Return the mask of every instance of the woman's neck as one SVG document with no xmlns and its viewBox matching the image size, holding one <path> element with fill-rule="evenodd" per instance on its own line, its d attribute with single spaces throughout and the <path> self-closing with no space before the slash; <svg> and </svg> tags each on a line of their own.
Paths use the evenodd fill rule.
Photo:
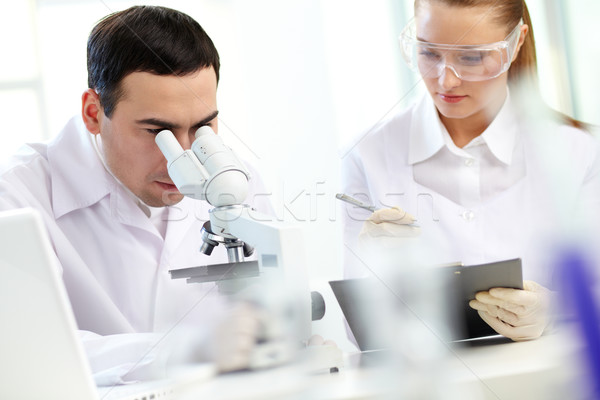
<svg viewBox="0 0 600 400">
<path fill-rule="evenodd" d="M 485 108 L 474 114 L 464 118 L 448 118 L 438 112 L 441 120 L 454 143 L 457 147 L 462 148 L 485 131 L 499 113 L 507 97 L 502 97 Z"/>
<path fill-rule="evenodd" d="M 460 119 L 448 118 L 440 114 L 440 118 L 447 130 L 452 140 L 457 147 L 462 148 L 472 141 L 475 138 L 480 135 L 485 131 L 492 121 L 484 115 L 478 118 L 475 116 Z"/>
</svg>

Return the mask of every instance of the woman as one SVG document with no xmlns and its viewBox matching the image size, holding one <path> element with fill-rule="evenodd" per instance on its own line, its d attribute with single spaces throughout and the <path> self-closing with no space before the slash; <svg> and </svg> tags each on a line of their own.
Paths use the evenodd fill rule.
<svg viewBox="0 0 600 400">
<path fill-rule="evenodd" d="M 420 230 L 419 240 L 427 244 L 427 260 L 438 263 L 460 261 L 467 265 L 516 258 L 523 259 L 524 290 L 501 288 L 479 293 L 471 305 L 492 328 L 515 341 L 539 337 L 547 326 L 552 280 L 548 243 L 564 230 L 578 199 L 600 210 L 598 183 L 598 156 L 595 142 L 590 134 L 580 129 L 583 124 L 555 112 L 545 113 L 536 91 L 536 63 L 534 39 L 528 10 L 523 0 L 415 0 L 415 17 L 401 35 L 402 52 L 407 62 L 419 71 L 428 93 L 412 107 L 375 126 L 350 151 L 343 159 L 344 192 L 383 209 L 370 215 L 349 205 L 345 218 L 346 276 L 364 275 L 370 267 L 355 249 L 358 236 L 376 239 L 381 236 L 413 236 Z M 554 159 L 562 160 L 561 174 L 553 174 Z M 413 222 L 406 212 L 417 217 L 419 228 L 403 224 Z M 518 95 L 527 87 L 526 104 Z"/>
</svg>

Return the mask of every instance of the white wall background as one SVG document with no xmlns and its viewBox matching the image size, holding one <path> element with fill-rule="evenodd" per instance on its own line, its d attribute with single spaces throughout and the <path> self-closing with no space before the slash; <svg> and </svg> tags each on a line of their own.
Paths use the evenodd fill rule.
<svg viewBox="0 0 600 400">
<path fill-rule="evenodd" d="M 339 189 L 341 146 L 389 113 L 407 105 L 420 89 L 413 75 L 401 62 L 397 38 L 404 24 L 412 15 L 412 0 L 201 0 L 142 1 L 114 0 L 18 0 L 0 4 L 0 120 L 3 128 L 0 134 L 0 160 L 4 159 L 22 143 L 54 136 L 71 116 L 79 112 L 81 93 L 87 88 L 86 59 L 86 39 L 93 25 L 106 14 L 140 3 L 163 5 L 186 12 L 200 22 L 214 41 L 221 55 L 222 67 L 218 97 L 220 114 L 220 133 L 228 144 L 259 168 L 268 187 L 272 190 L 274 208 L 281 219 L 301 223 L 306 229 L 309 276 L 320 280 L 341 278 L 341 233 L 334 196 Z M 588 32 L 600 16 L 600 4 L 595 0 L 564 2 L 560 0 L 528 0 L 537 38 L 541 89 L 550 105 L 590 122 L 600 123 L 596 93 L 600 87 L 600 75 L 595 71 L 600 62 L 600 49 Z"/>
</svg>

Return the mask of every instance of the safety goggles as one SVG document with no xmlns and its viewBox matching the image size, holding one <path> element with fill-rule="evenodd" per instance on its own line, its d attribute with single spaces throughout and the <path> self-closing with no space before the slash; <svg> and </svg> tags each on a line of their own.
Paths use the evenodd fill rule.
<svg viewBox="0 0 600 400">
<path fill-rule="evenodd" d="M 418 70 L 423 78 L 438 78 L 446 68 L 451 69 L 459 79 L 469 81 L 481 81 L 496 78 L 508 70 L 517 46 L 523 21 L 521 20 L 503 41 L 480 45 L 459 45 L 430 43 L 416 39 L 416 26 L 414 17 L 404 29 L 399 38 L 403 56 L 408 65 L 414 70 Z"/>
</svg>

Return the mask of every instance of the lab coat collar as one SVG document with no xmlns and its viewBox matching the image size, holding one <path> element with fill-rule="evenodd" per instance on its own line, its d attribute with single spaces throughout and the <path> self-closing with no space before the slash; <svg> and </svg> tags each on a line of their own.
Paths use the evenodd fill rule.
<svg viewBox="0 0 600 400">
<path fill-rule="evenodd" d="M 67 124 L 61 133 L 48 145 L 48 161 L 53 172 L 52 177 L 52 195 L 54 215 L 57 219 L 72 211 L 92 206 L 110 194 L 110 214 L 125 224 L 137 226 L 151 225 L 150 221 L 142 222 L 141 216 L 148 219 L 135 203 L 124 187 L 105 169 L 92 143 L 93 137 L 87 130 L 81 117 L 74 117 Z"/>
<path fill-rule="evenodd" d="M 52 172 L 52 195 L 54 215 L 57 219 L 72 211 L 91 206 L 110 193 L 110 182 L 101 162 L 91 144 L 90 135 L 85 126 L 82 119 L 74 116 L 67 124 L 61 133 L 48 145 L 48 161 Z"/>
<path fill-rule="evenodd" d="M 431 157 L 439 151 L 444 145 L 444 141 L 442 132 L 443 126 L 433 101 L 428 94 L 424 94 L 413 109 L 409 134 L 409 148 L 408 161 L 411 165 L 425 160 Z"/>
<path fill-rule="evenodd" d="M 517 138 L 517 115 L 510 100 L 510 94 L 507 88 L 507 95 L 504 103 L 498 114 L 481 136 L 487 145 L 492 154 L 500 161 L 507 165 L 511 165 L 514 150 Z"/>
<path fill-rule="evenodd" d="M 433 101 L 426 93 L 413 109 L 409 137 L 409 164 L 414 164 L 430 158 L 446 145 L 444 138 L 446 129 L 440 119 Z M 489 126 L 480 136 L 484 141 L 494 156 L 503 163 L 510 165 L 517 137 L 516 115 L 512 106 L 507 88 L 507 96 L 503 105 L 498 114 Z"/>
</svg>

